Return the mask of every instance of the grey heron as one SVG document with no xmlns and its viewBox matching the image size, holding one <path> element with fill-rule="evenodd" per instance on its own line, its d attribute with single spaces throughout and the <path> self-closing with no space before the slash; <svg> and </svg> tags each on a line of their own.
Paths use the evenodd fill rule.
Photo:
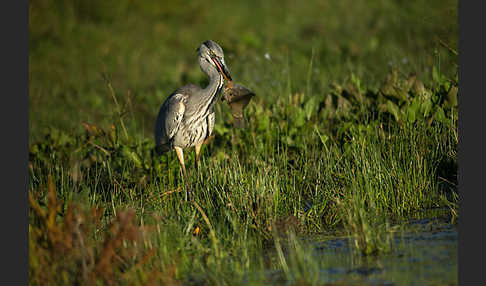
<svg viewBox="0 0 486 286">
<path fill-rule="evenodd" d="M 215 119 L 215 113 L 214 108 L 225 79 L 231 83 L 232 79 L 224 59 L 224 54 L 222 48 L 215 42 L 211 40 L 207 40 L 201 44 L 197 50 L 198 54 L 198 61 L 201 69 L 210 79 L 209 83 L 204 89 L 194 84 L 188 84 L 177 89 L 164 101 L 159 111 L 155 126 L 155 142 L 157 154 L 161 154 L 173 149 L 175 149 L 178 159 L 181 165 L 186 185 L 186 194 L 190 196 L 190 190 L 184 160 L 183 149 L 191 147 L 195 147 L 196 156 L 195 161 L 196 173 L 198 170 L 198 163 L 201 147 L 206 139 L 210 136 L 213 130 Z"/>
</svg>

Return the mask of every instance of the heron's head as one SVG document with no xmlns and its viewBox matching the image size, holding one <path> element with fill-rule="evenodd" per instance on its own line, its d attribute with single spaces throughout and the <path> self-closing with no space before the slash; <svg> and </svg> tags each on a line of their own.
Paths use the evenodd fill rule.
<svg viewBox="0 0 486 286">
<path fill-rule="evenodd" d="M 201 44 L 201 46 L 197 49 L 200 63 L 201 67 L 209 65 L 218 71 L 227 81 L 232 81 L 229 71 L 224 60 L 224 54 L 222 48 L 215 42 L 211 40 L 207 40 Z"/>
</svg>

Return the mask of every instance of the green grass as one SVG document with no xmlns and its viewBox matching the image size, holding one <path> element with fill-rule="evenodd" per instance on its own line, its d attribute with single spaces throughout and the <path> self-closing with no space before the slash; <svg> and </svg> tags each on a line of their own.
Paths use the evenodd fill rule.
<svg viewBox="0 0 486 286">
<path fill-rule="evenodd" d="M 186 4 L 146 2 L 40 1 L 30 3 L 30 104 L 29 193 L 32 199 L 29 224 L 30 280 L 33 285 L 87 283 L 120 285 L 147 283 L 210 285 L 260 285 L 264 283 L 319 284 L 319 264 L 298 238 L 334 230 L 353 237 L 359 255 L 378 255 L 390 251 L 392 226 L 422 215 L 424 210 L 445 209 L 452 220 L 457 219 L 457 54 L 457 1 L 400 2 L 380 1 L 316 1 L 303 5 L 255 1 L 252 6 L 215 1 Z M 195 49 L 206 38 L 222 44 L 233 78 L 257 93 L 245 111 L 249 124 L 245 130 L 232 129 L 230 110 L 224 102 L 216 106 L 215 138 L 203 148 L 198 182 L 194 168 L 194 151 L 185 151 L 186 165 L 195 189 L 195 205 L 184 201 L 184 186 L 178 160 L 173 152 L 158 158 L 152 156 L 154 119 L 162 102 L 175 88 L 189 82 L 203 84 L 208 83 L 196 63 Z M 268 273 L 279 273 L 277 281 Z"/>
</svg>

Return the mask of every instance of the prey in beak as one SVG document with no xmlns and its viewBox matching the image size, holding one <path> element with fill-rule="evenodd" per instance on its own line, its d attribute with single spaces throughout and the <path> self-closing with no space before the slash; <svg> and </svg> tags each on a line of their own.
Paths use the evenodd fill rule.
<svg viewBox="0 0 486 286">
<path fill-rule="evenodd" d="M 223 90 L 222 102 L 226 100 L 231 110 L 233 119 L 233 126 L 237 128 L 245 128 L 244 108 L 249 104 L 251 98 L 256 95 L 252 91 L 245 87 L 237 84 L 230 81 Z"/>
</svg>

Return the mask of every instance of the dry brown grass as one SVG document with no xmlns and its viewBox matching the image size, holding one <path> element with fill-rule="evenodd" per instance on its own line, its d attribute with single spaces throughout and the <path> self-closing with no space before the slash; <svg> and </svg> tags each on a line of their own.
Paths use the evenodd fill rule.
<svg viewBox="0 0 486 286">
<path fill-rule="evenodd" d="M 62 213 L 63 202 L 58 199 L 52 178 L 49 176 L 47 191 L 48 203 L 45 208 L 29 191 L 29 200 L 31 208 L 29 228 L 29 277 L 31 285 L 96 285 L 100 283 L 106 285 L 134 284 L 154 285 L 158 279 L 167 279 L 173 271 L 166 271 L 162 272 L 155 270 L 143 275 L 134 275 L 144 271 L 156 252 L 156 248 L 144 247 L 144 243 L 148 238 L 149 228 L 138 226 L 135 222 L 135 212 L 130 209 L 119 211 L 107 226 L 103 225 L 104 208 L 94 207 L 86 211 L 75 203 L 70 202 L 65 213 Z"/>
</svg>

